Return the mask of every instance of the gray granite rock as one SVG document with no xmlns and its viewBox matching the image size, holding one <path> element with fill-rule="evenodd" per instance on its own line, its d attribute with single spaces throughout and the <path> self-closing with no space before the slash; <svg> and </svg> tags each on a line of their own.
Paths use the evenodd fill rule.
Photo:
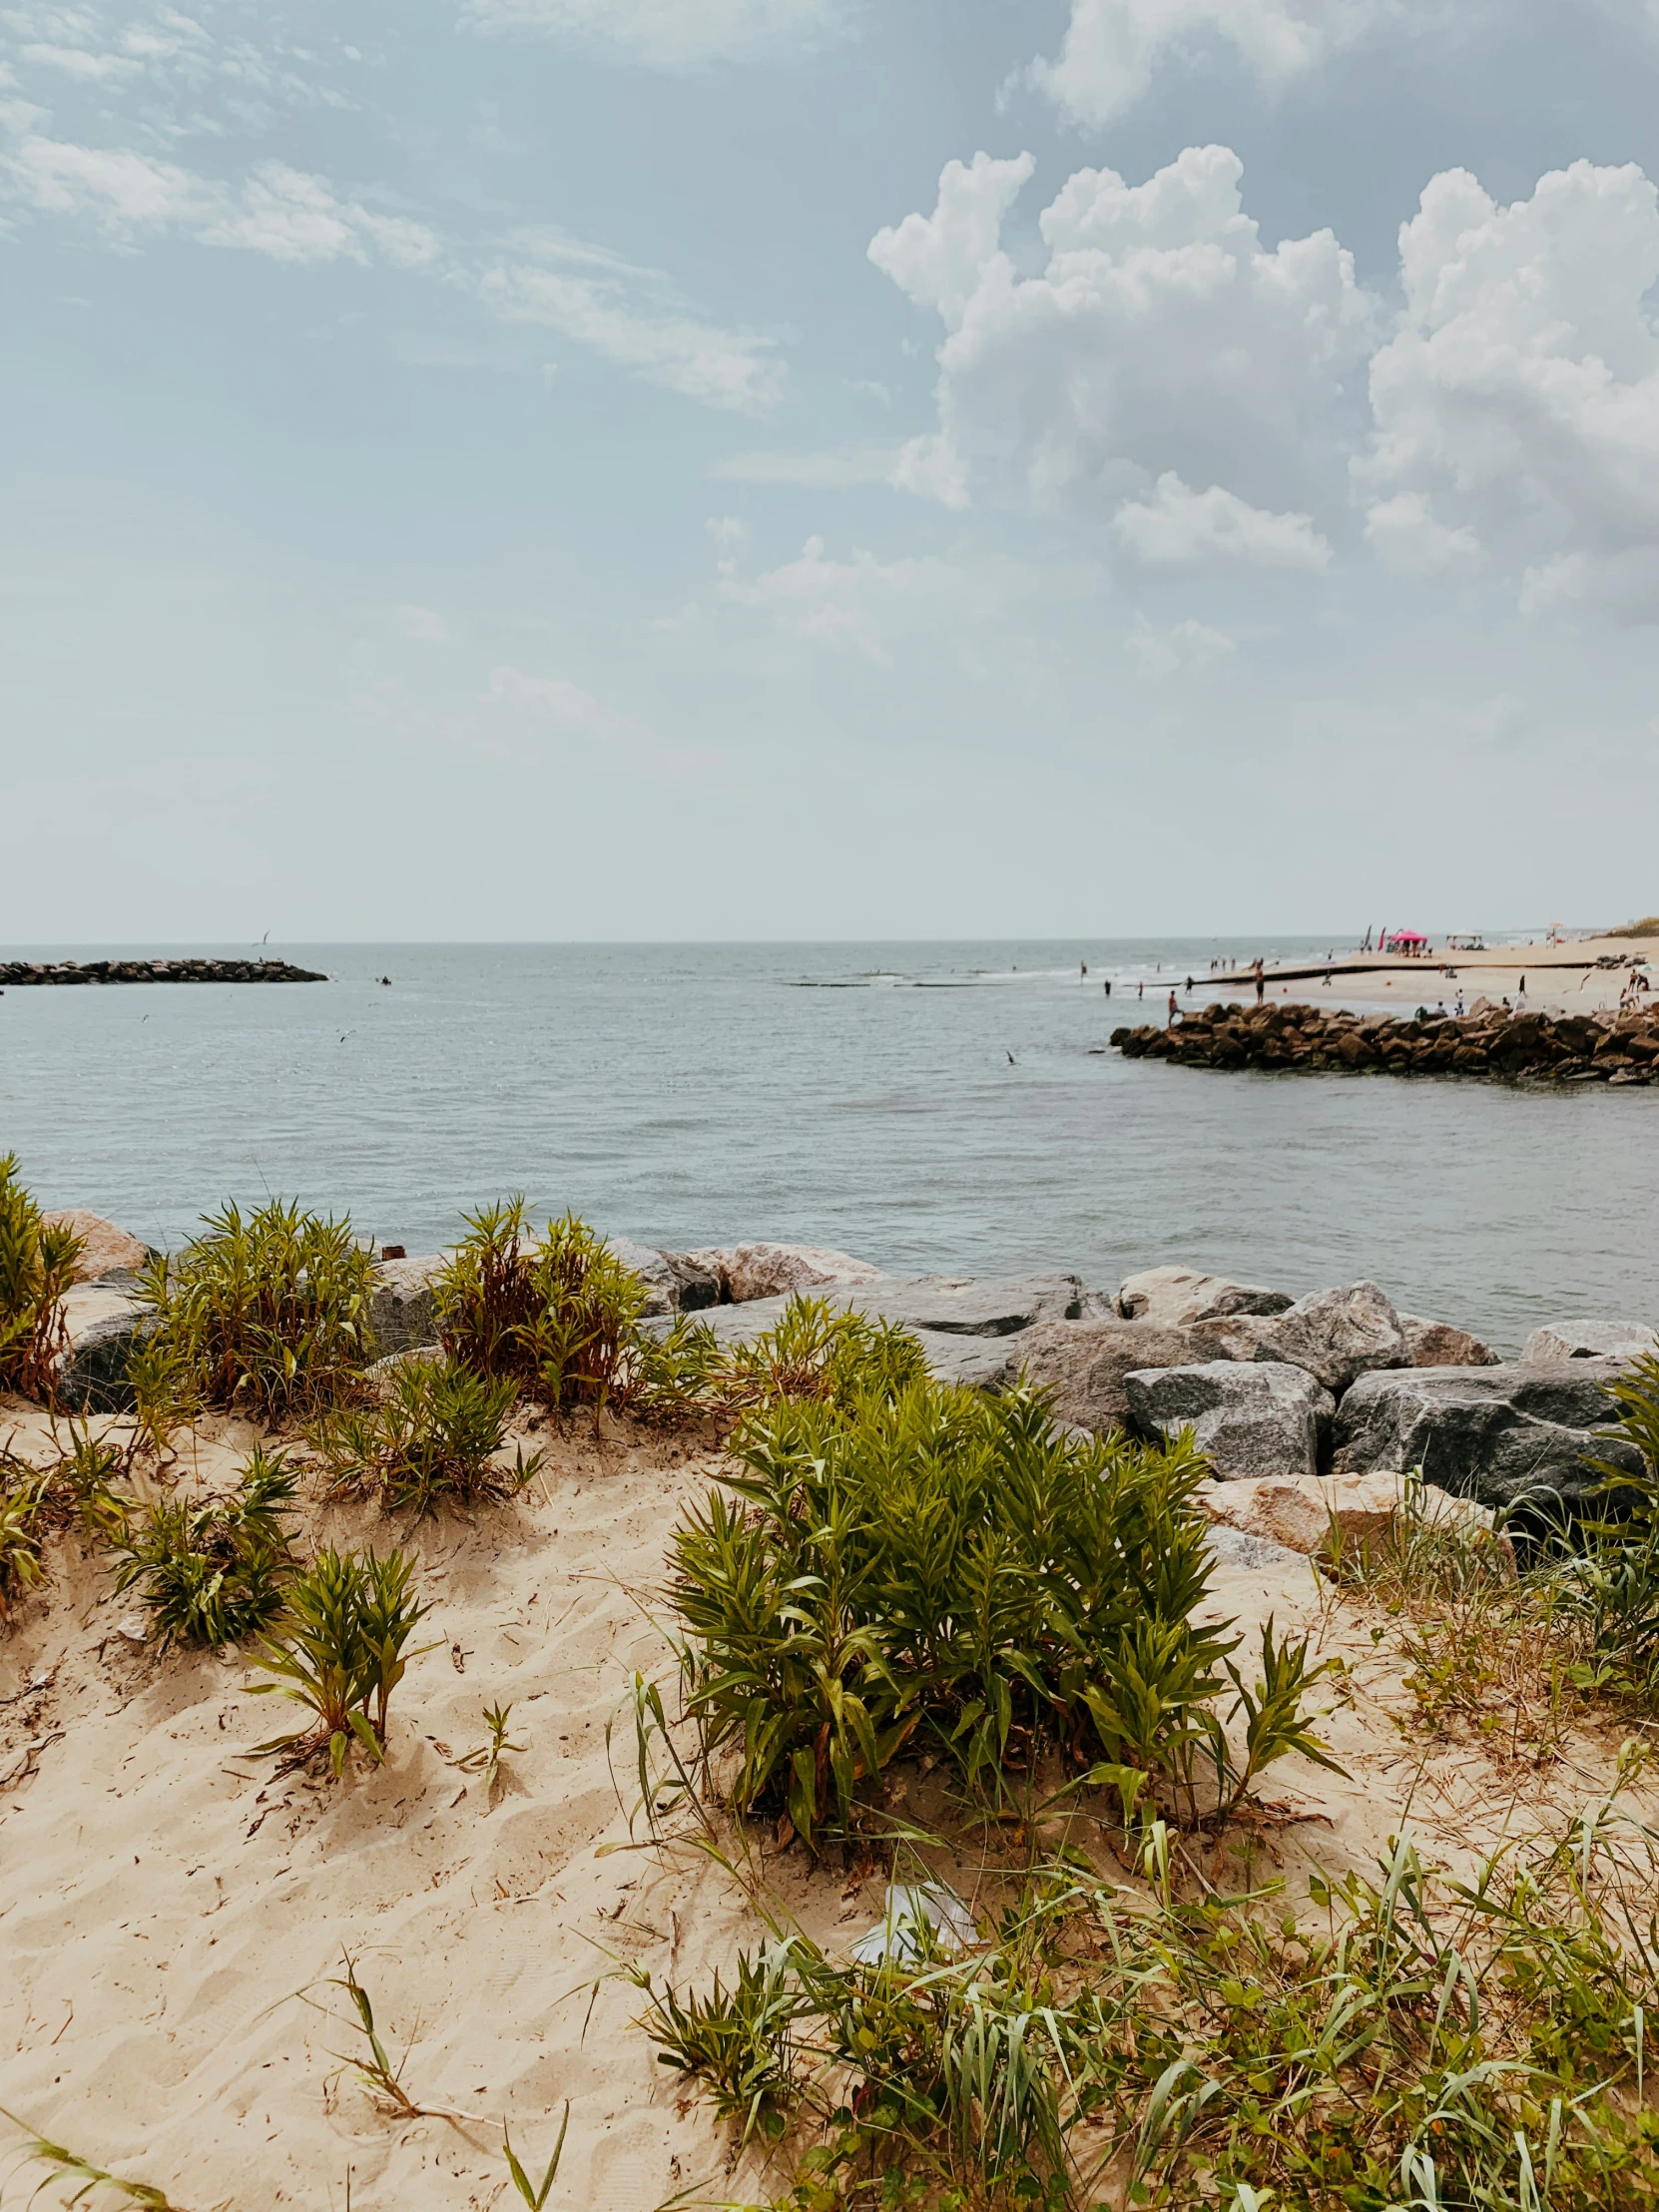
<svg viewBox="0 0 1659 2212">
<path fill-rule="evenodd" d="M 382 1357 L 437 1344 L 437 1326 L 431 1284 L 446 1260 L 443 1254 L 381 1261 L 376 1268 L 374 1288 L 370 1295 L 369 1322 L 373 1353 Z"/>
<path fill-rule="evenodd" d="M 1124 1426 L 1129 1415 L 1125 1379 L 1131 1372 L 1163 1367 L 1184 1367 L 1226 1359 L 1226 1349 L 1211 1331 L 1195 1328 L 1167 1328 L 1146 1322 L 1100 1321 L 1057 1322 L 1039 1324 L 1009 1342 L 1010 1357 L 1028 1382 L 1051 1392 L 1056 1419 L 1100 1435 Z"/>
<path fill-rule="evenodd" d="M 1146 1439 L 1172 1441 L 1188 1427 L 1219 1481 L 1264 1476 L 1312 1477 L 1319 1473 L 1336 1407 L 1333 1394 L 1302 1367 L 1273 1363 L 1241 1364 L 1224 1360 L 1200 1365 L 1129 1372 L 1124 1380 L 1129 1428 Z"/>
<path fill-rule="evenodd" d="M 1407 1365 L 1406 1341 L 1396 1309 L 1375 1283 L 1361 1283 L 1312 1295 L 1265 1322 L 1241 1321 L 1233 1329 L 1248 1329 L 1254 1341 L 1257 1360 L 1284 1362 L 1306 1369 L 1328 1389 L 1340 1394 L 1364 1374 Z"/>
<path fill-rule="evenodd" d="M 1634 1446 L 1598 1432 L 1617 1412 L 1605 1385 L 1620 1372 L 1617 1362 L 1564 1361 L 1464 1369 L 1412 1369 L 1364 1375 L 1347 1392 L 1337 1409 L 1335 1467 L 1340 1474 L 1420 1468 L 1426 1482 L 1493 1507 L 1508 1506 L 1534 1490 L 1574 1503 L 1586 1497 L 1604 1479 L 1586 1460 L 1600 1457 L 1639 1475 L 1642 1461 Z"/>
<path fill-rule="evenodd" d="M 1166 1266 L 1133 1274 L 1122 1282 L 1115 1301 L 1117 1315 L 1124 1320 L 1141 1320 L 1172 1327 L 1197 1325 L 1231 1315 L 1275 1315 L 1293 1305 L 1290 1295 L 1175 1266 Z"/>
<path fill-rule="evenodd" d="M 71 1290 L 63 1303 L 69 1345 L 57 1368 L 56 1386 L 61 1404 L 76 1413 L 113 1413 L 133 1410 L 136 1401 L 128 1376 L 128 1364 L 134 1349 L 152 1334 L 156 1325 L 154 1314 L 123 1287 L 98 1285 Z"/>
<path fill-rule="evenodd" d="M 1472 1334 L 1448 1324 L 1421 1317 L 1401 1313 L 1398 1318 L 1405 1345 L 1408 1366 L 1424 1368 L 1486 1366 L 1498 1364 L 1498 1356 Z"/>
<path fill-rule="evenodd" d="M 1268 1571 L 1295 1572 L 1306 1577 L 1309 1563 L 1305 1554 L 1250 1532 L 1218 1524 L 1209 1531 L 1209 1548 L 1217 1563 L 1224 1567 L 1237 1567 L 1259 1572 Z"/>
<path fill-rule="evenodd" d="M 1606 1359 L 1627 1362 L 1656 1351 L 1654 1328 L 1625 1320 L 1589 1320 L 1556 1322 L 1533 1331 L 1527 1339 L 1520 1358 L 1525 1365 L 1571 1360 Z"/>
<path fill-rule="evenodd" d="M 751 1241 L 729 1248 L 709 1248 L 667 1257 L 714 1281 L 717 1298 L 706 1303 L 749 1303 L 764 1299 L 816 1292 L 823 1287 L 872 1283 L 880 1278 L 880 1271 L 871 1264 L 835 1249 Z"/>
<path fill-rule="evenodd" d="M 1069 1275 L 1003 1279 L 880 1277 L 869 1283 L 814 1287 L 800 1295 L 826 1301 L 833 1310 L 859 1313 L 928 1336 L 1002 1339 L 1080 1311 L 1084 1294 L 1079 1278 Z M 791 1301 L 787 1296 L 722 1306 L 702 1316 L 721 1342 L 747 1342 L 774 1326 Z"/>
<path fill-rule="evenodd" d="M 627 1239 L 608 1239 L 611 1253 L 645 1283 L 649 1299 L 644 1311 L 649 1317 L 707 1310 L 721 1302 L 721 1284 L 714 1274 L 686 1255 L 643 1246 Z"/>
</svg>

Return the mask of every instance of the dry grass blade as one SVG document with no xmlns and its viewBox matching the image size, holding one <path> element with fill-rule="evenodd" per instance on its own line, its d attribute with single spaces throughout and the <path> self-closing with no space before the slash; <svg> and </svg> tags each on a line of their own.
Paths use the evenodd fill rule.
<svg viewBox="0 0 1659 2212">
<path fill-rule="evenodd" d="M 42 2164 L 51 2169 L 33 2193 L 30 2202 L 55 2181 L 74 2184 L 71 2195 L 61 2200 L 66 2207 L 82 2204 L 100 2191 L 115 2191 L 133 2204 L 149 2208 L 151 2212 L 183 2212 L 157 2186 L 119 2176 L 100 2168 L 73 2151 L 42 2136 L 3 2106 L 0 2114 L 20 2130 L 21 2140 L 15 2147 L 24 2163 Z"/>
<path fill-rule="evenodd" d="M 352 2017 L 345 2021 L 312 1998 L 307 1989 L 297 1992 L 304 2001 L 338 2024 L 355 2027 L 367 2045 L 367 2056 L 354 2058 L 336 2052 L 342 2067 L 356 2078 L 382 2113 L 406 2119 L 429 2117 L 456 2122 L 474 2122 L 478 2116 L 416 2102 L 403 2087 L 402 2075 L 418 2034 L 418 2020 L 400 2059 L 394 2066 L 377 2028 L 371 1996 L 356 1975 L 354 1955 L 342 1948 L 343 1976 L 329 1977 L 323 1985 L 344 1990 L 352 2005 Z"/>
<path fill-rule="evenodd" d="M 542 2212 L 559 2168 L 570 2116 L 570 2104 L 567 2098 L 557 2140 L 550 2160 L 539 2184 L 534 2184 L 512 2148 L 505 2120 L 503 2124 L 503 2146 L 513 2183 L 524 2203 L 531 2207 L 531 2212 Z"/>
</svg>

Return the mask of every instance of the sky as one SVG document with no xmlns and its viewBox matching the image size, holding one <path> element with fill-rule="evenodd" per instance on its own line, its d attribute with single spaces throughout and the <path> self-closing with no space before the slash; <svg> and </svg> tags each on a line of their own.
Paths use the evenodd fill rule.
<svg viewBox="0 0 1659 2212">
<path fill-rule="evenodd" d="M 1611 922 L 1659 908 L 1652 802 L 1659 713 L 1659 0 L 403 0 L 0 1 L 0 942 L 814 938 L 1357 932 L 1378 912 L 1432 928 Z"/>
</svg>

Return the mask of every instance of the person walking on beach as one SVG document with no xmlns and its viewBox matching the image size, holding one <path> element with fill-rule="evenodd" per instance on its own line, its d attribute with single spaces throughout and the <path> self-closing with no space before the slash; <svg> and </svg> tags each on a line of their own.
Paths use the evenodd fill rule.
<svg viewBox="0 0 1659 2212">
<path fill-rule="evenodd" d="M 1110 997 L 1112 986 L 1110 978 L 1107 978 L 1104 983 L 1104 994 Z"/>
<path fill-rule="evenodd" d="M 1173 986 L 1169 992 L 1168 1003 L 1168 1014 L 1169 1022 L 1173 1025 L 1178 1017 L 1177 995 Z"/>
<path fill-rule="evenodd" d="M 1254 964 L 1255 988 L 1256 1000 L 1259 1006 L 1263 1001 L 1265 987 L 1264 966 L 1263 960 L 1259 957 Z"/>
</svg>

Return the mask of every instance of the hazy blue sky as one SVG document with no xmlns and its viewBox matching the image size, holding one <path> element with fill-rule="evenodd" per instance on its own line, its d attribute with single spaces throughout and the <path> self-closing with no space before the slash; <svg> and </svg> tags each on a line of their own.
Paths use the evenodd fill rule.
<svg viewBox="0 0 1659 2212">
<path fill-rule="evenodd" d="M 0 938 L 92 939 L 1131 933 L 1613 919 L 1659 906 L 1653 788 L 1659 721 L 1659 0 L 375 0 L 0 4 L 0 276 L 6 425 L 0 488 Z"/>
</svg>

